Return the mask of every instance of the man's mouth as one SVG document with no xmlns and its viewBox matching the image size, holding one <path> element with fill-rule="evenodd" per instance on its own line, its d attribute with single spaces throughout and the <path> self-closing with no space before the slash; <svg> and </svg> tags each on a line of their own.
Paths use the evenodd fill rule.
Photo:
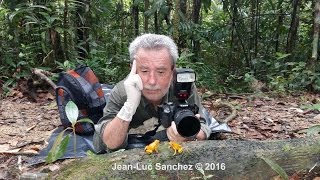
<svg viewBox="0 0 320 180">
<path fill-rule="evenodd" d="M 146 92 L 152 94 L 156 93 L 160 90 L 156 89 L 152 90 L 148 89 L 145 89 Z"/>
</svg>

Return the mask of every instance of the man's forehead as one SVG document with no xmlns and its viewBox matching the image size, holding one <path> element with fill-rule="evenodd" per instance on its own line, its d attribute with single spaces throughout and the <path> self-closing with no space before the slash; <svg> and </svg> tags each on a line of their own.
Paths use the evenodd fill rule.
<svg viewBox="0 0 320 180">
<path fill-rule="evenodd" d="M 148 64 L 142 64 L 138 66 L 140 67 L 138 68 L 143 69 L 149 69 L 153 68 L 159 70 L 164 70 L 170 68 L 170 66 L 166 65 L 161 65 L 153 67 L 152 67 Z"/>
</svg>

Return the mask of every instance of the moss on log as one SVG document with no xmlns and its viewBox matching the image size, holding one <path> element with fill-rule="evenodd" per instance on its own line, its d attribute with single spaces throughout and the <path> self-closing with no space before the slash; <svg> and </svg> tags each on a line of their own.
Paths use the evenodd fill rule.
<svg viewBox="0 0 320 180">
<path fill-rule="evenodd" d="M 207 176 L 211 176 L 215 179 L 270 179 L 278 174 L 260 157 L 268 158 L 276 163 L 284 169 L 288 175 L 292 175 L 293 173 L 312 169 L 319 170 L 320 162 L 320 138 L 304 138 L 302 139 L 281 140 L 267 141 L 239 141 L 233 140 L 215 141 L 211 140 L 205 141 L 196 141 L 183 143 L 184 151 L 180 154 L 173 155 L 173 150 L 168 148 L 168 142 L 161 142 L 158 154 L 147 155 L 142 149 L 136 149 L 108 154 L 100 155 L 96 155 L 77 160 L 67 165 L 59 172 L 55 174 L 51 174 L 51 177 L 58 179 L 150 179 L 154 178 L 161 179 L 200 179 L 204 178 L 204 174 Z M 204 173 L 201 172 L 199 163 L 203 166 Z"/>
</svg>

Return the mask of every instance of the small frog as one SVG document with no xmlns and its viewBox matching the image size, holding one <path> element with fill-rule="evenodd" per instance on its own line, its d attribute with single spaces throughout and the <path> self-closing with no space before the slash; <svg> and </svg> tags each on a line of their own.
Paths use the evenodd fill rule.
<svg viewBox="0 0 320 180">
<path fill-rule="evenodd" d="M 174 154 L 172 155 L 175 155 L 178 151 L 178 153 L 182 153 L 183 149 L 183 147 L 179 144 L 175 142 L 171 142 L 170 140 L 169 145 L 169 147 L 173 149 L 174 150 Z"/>
<path fill-rule="evenodd" d="M 158 149 L 160 142 L 159 140 L 155 140 L 155 141 L 151 143 L 145 147 L 145 152 L 148 154 L 150 154 L 154 152 L 158 153 Z"/>
</svg>

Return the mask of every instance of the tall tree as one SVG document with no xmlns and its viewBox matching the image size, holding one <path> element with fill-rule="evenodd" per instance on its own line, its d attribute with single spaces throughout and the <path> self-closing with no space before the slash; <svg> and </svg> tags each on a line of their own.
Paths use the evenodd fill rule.
<svg viewBox="0 0 320 180">
<path fill-rule="evenodd" d="M 158 34 L 159 32 L 159 20 L 158 15 L 158 11 L 157 9 L 154 13 L 154 23 L 155 33 Z"/>
<path fill-rule="evenodd" d="M 179 7 L 180 11 L 177 12 L 180 17 L 180 12 L 181 14 L 181 16 L 184 17 L 184 18 L 179 18 L 180 22 L 179 20 L 179 26 L 177 27 L 180 27 L 180 23 L 186 23 L 185 20 L 187 19 L 183 19 L 188 16 L 187 15 L 187 0 L 180 0 L 178 5 L 181 7 Z M 178 45 L 180 49 L 183 49 L 187 47 L 187 42 L 185 37 L 185 33 L 183 31 L 179 31 L 179 36 Z"/>
<path fill-rule="evenodd" d="M 135 36 L 138 36 L 139 34 L 139 4 L 134 2 L 136 1 L 134 0 L 133 1 L 132 11 L 132 15 L 133 19 L 132 17 L 134 24 L 134 28 Z"/>
<path fill-rule="evenodd" d="M 313 40 L 312 44 L 313 48 L 312 51 L 312 55 L 310 59 L 309 60 L 308 65 L 308 69 L 309 69 L 314 72 L 315 72 L 316 63 L 318 56 L 318 48 L 319 38 L 320 14 L 320 1 L 316 1 L 314 7 L 314 15 L 313 32 Z"/>
<path fill-rule="evenodd" d="M 279 13 L 277 22 L 277 26 L 275 34 L 275 52 L 279 52 L 279 46 L 280 44 L 279 39 L 280 41 L 281 28 L 283 25 L 284 16 L 283 12 L 283 8 L 282 6 L 283 0 L 279 0 L 277 6 L 278 11 L 279 9 Z"/>
<path fill-rule="evenodd" d="M 173 25 L 173 38 L 176 42 L 178 45 L 178 48 L 179 46 L 178 41 L 179 43 L 179 38 L 180 34 L 179 31 L 180 15 L 179 16 L 180 8 L 180 0 L 175 0 L 174 7 L 175 12 L 174 10 Z"/>
<path fill-rule="evenodd" d="M 170 26 L 171 24 L 171 11 L 173 4 L 172 0 L 168 0 L 166 1 L 168 12 L 167 10 L 167 14 L 165 16 L 165 20 L 167 25 Z"/>
<path fill-rule="evenodd" d="M 236 42 L 236 26 L 238 15 L 238 0 L 232 0 L 231 7 L 231 20 L 232 18 L 231 24 L 232 22 L 231 27 L 231 32 L 230 37 L 231 35 L 230 46 L 230 47 L 233 51 L 236 45 L 235 40 Z M 231 60 L 233 56 L 232 57 L 232 53 L 230 53 L 230 60 Z"/>
<path fill-rule="evenodd" d="M 148 24 L 149 26 L 149 15 L 148 17 L 145 13 L 143 17 L 144 17 L 144 31 L 147 32 L 149 31 Z M 149 0 L 144 0 L 144 12 L 145 12 L 149 9 L 150 5 L 150 4 Z"/>
<path fill-rule="evenodd" d="M 259 32 L 259 26 L 260 10 L 259 0 L 251 0 L 251 6 L 250 4 L 251 12 L 250 33 L 248 35 L 250 39 L 248 46 L 249 46 L 248 53 L 248 59 L 246 62 L 246 66 L 252 68 L 252 59 L 254 59 L 257 57 L 258 51 Z"/>
<path fill-rule="evenodd" d="M 291 54 L 295 46 L 297 38 L 297 35 L 299 23 L 299 17 L 300 1 L 298 0 L 293 0 L 292 3 L 293 9 L 291 14 L 292 20 L 291 18 L 291 23 L 288 35 L 287 40 L 286 52 Z"/>
<path fill-rule="evenodd" d="M 64 55 L 65 59 L 69 59 L 70 56 L 68 50 L 68 35 L 69 23 L 68 25 L 69 21 L 69 4 L 68 0 L 64 0 L 64 11 L 63 20 L 64 32 L 63 30 L 64 38 L 63 36 L 64 40 L 64 47 L 65 51 Z"/>
<path fill-rule="evenodd" d="M 192 19 L 193 23 L 197 26 L 199 23 L 200 25 L 200 17 L 201 3 L 202 5 L 201 0 L 193 0 L 193 6 L 192 15 Z M 193 52 L 195 55 L 193 59 L 194 63 L 197 59 L 198 56 L 199 58 L 199 53 L 201 48 L 200 47 L 200 42 L 198 38 L 197 40 L 197 36 L 193 35 L 192 40 L 193 48 Z"/>
</svg>

